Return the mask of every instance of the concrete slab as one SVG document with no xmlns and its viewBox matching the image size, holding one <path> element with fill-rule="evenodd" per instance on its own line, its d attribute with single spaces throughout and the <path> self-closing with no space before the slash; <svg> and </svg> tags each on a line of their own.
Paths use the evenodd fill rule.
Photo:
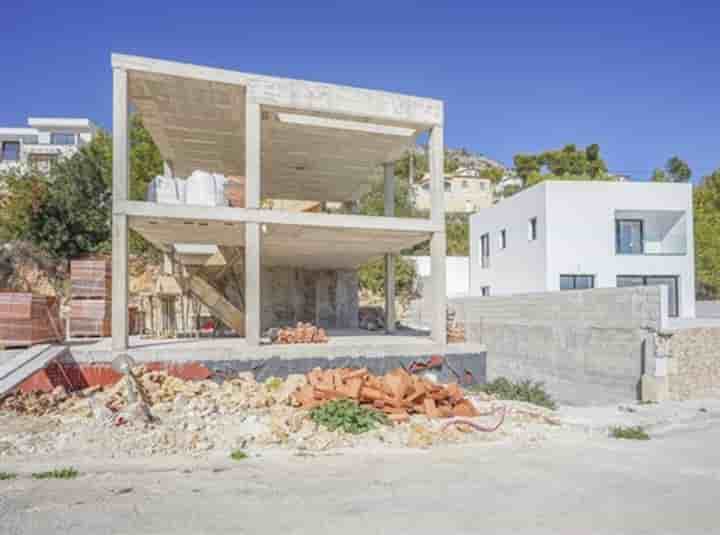
<svg viewBox="0 0 720 535">
<path fill-rule="evenodd" d="M 31 375 L 47 366 L 51 361 L 62 356 L 67 352 L 67 348 L 63 346 L 53 346 L 46 344 L 41 344 L 29 348 L 23 351 L 12 353 L 0 362 L 0 395 L 7 393 L 16 387 Z"/>
</svg>

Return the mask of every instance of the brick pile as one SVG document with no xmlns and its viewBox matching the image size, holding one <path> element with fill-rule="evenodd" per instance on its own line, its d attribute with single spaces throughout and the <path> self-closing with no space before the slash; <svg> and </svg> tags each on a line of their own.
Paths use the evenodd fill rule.
<svg viewBox="0 0 720 535">
<path fill-rule="evenodd" d="M 111 335 L 111 264 L 108 258 L 85 258 L 71 261 L 71 292 L 72 298 L 70 302 L 70 332 L 72 336 L 95 337 L 106 337 Z"/>
<path fill-rule="evenodd" d="M 295 327 L 289 327 L 283 328 L 278 331 L 273 343 L 280 344 L 293 344 L 316 343 L 328 343 L 328 337 L 324 329 L 316 327 L 310 323 L 299 322 Z"/>
<path fill-rule="evenodd" d="M 472 402 L 464 396 L 462 389 L 454 383 L 444 385 L 435 383 L 416 375 L 412 375 L 402 368 L 398 368 L 382 376 L 376 376 L 365 369 L 336 369 L 324 370 L 316 368 L 307 374 L 308 384 L 297 390 L 293 395 L 295 402 L 304 408 L 314 408 L 330 400 L 340 398 L 352 399 L 363 405 L 370 406 L 385 413 L 392 421 L 399 422 L 408 421 L 410 414 L 425 414 L 428 418 L 472 417 L 480 415 Z"/>
<path fill-rule="evenodd" d="M 59 318 L 59 309 L 56 297 L 34 295 L 27 292 L 19 292 L 1 291 L 0 296 L 0 346 L 7 347 L 15 347 L 28 346 L 41 343 L 59 342 L 63 339 L 62 325 Z"/>
</svg>

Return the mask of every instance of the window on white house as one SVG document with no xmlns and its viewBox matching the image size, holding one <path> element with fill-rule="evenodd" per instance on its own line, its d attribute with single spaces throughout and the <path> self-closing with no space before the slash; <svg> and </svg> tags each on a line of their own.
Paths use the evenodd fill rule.
<svg viewBox="0 0 720 535">
<path fill-rule="evenodd" d="M 490 296 L 490 287 L 488 286 L 485 286 L 481 287 L 481 296 Z"/>
<path fill-rule="evenodd" d="M 3 161 L 18 161 L 20 156 L 20 143 L 17 141 L 6 141 L 2 143 L 2 156 L 0 159 Z"/>
<path fill-rule="evenodd" d="M 51 144 L 58 145 L 75 145 L 75 134 L 69 133 L 51 133 Z"/>
<path fill-rule="evenodd" d="M 534 217 L 529 219 L 528 224 L 528 240 L 533 241 L 537 239 L 537 217 Z"/>
<path fill-rule="evenodd" d="M 500 231 L 499 238 L 499 249 L 503 250 L 504 249 L 505 249 L 507 245 L 506 238 L 506 230 L 504 229 Z"/>
<path fill-rule="evenodd" d="M 560 275 L 560 290 L 570 290 L 589 289 L 594 288 L 594 275 Z"/>
<path fill-rule="evenodd" d="M 450 182 L 448 181 L 447 180 L 444 184 L 444 191 L 447 192 L 451 192 L 452 187 Z"/>
<path fill-rule="evenodd" d="M 644 236 L 643 221 L 636 219 L 616 219 L 616 254 L 644 254 Z"/>
<path fill-rule="evenodd" d="M 488 268 L 490 263 L 490 243 L 489 234 L 482 234 L 480 241 L 481 255 L 481 268 Z"/>
</svg>

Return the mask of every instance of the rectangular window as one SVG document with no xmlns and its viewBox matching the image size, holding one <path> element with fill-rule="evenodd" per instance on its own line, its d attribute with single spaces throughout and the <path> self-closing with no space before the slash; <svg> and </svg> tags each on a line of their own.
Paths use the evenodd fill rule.
<svg viewBox="0 0 720 535">
<path fill-rule="evenodd" d="M 17 141 L 6 141 L 2 143 L 2 156 L 0 159 L 3 161 L 18 161 L 20 156 L 20 143 Z"/>
<path fill-rule="evenodd" d="M 589 289 L 594 288 L 594 275 L 560 275 L 560 290 L 572 290 Z"/>
<path fill-rule="evenodd" d="M 481 268 L 488 268 L 490 261 L 489 262 L 490 254 L 490 245 L 489 234 L 482 234 L 480 241 L 481 255 Z"/>
<path fill-rule="evenodd" d="M 534 217 L 528 220 L 528 239 L 529 241 L 533 241 L 537 239 L 537 219 L 538 218 Z"/>
<path fill-rule="evenodd" d="M 449 181 L 445 181 L 444 186 L 444 191 L 447 192 L 451 192 L 452 190 L 452 186 L 450 182 Z"/>
<path fill-rule="evenodd" d="M 499 249 L 503 250 L 504 249 L 505 249 L 507 244 L 506 241 L 506 230 L 504 229 L 500 231 L 499 238 Z"/>
<path fill-rule="evenodd" d="M 643 221 L 631 219 L 616 219 L 616 254 L 643 254 L 644 250 L 643 241 L 644 243 Z"/>
<path fill-rule="evenodd" d="M 51 144 L 58 145 L 75 145 L 75 134 L 69 133 L 51 133 Z"/>
<path fill-rule="evenodd" d="M 679 313 L 678 276 L 663 276 L 621 275 L 616 277 L 616 285 L 618 288 L 623 287 L 660 285 L 666 285 L 668 289 L 668 315 L 672 317 L 677 317 Z"/>
<path fill-rule="evenodd" d="M 481 287 L 481 296 L 490 296 L 490 287 L 488 286 L 485 286 Z"/>
</svg>

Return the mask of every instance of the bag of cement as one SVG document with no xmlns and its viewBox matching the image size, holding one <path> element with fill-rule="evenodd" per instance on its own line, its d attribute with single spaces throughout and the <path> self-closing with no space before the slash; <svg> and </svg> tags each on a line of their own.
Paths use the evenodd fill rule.
<svg viewBox="0 0 720 535">
<path fill-rule="evenodd" d="M 187 178 L 185 191 L 187 204 L 209 206 L 223 206 L 227 205 L 225 198 L 224 192 L 226 180 L 223 174 L 213 174 L 198 170 L 196 170 Z"/>
<path fill-rule="evenodd" d="M 185 181 L 181 179 L 164 177 L 165 176 L 157 176 L 149 183 L 146 195 L 146 201 L 168 204 L 181 204 L 185 202 Z"/>
</svg>

